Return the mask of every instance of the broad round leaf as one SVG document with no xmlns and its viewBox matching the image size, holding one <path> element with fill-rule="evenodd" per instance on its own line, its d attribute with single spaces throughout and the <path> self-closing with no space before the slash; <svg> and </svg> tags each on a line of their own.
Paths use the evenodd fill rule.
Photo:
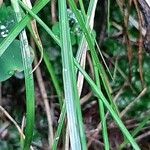
<svg viewBox="0 0 150 150">
<path fill-rule="evenodd" d="M 23 70 L 23 65 L 21 53 L 20 41 L 18 40 L 14 40 L 6 50 L 2 56 L 0 58 L 0 82 L 3 81 L 7 80 L 8 79 L 13 75 L 18 72 L 24 71 Z M 0 38 L 0 43 L 3 39 L 4 38 Z M 31 62 L 31 64 L 33 60 L 32 58 Z"/>
</svg>

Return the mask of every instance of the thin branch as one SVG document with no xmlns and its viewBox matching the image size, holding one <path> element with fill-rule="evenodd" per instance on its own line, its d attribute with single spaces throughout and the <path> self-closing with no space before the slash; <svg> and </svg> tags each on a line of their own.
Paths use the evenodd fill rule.
<svg viewBox="0 0 150 150">
<path fill-rule="evenodd" d="M 52 24 L 55 24 L 57 20 L 57 18 L 56 13 L 57 15 L 56 10 L 56 0 L 51 0 L 51 10 L 52 22 L 51 20 Z"/>
<path fill-rule="evenodd" d="M 23 138 L 24 139 L 25 139 L 25 135 L 23 133 L 21 129 L 17 123 L 9 114 L 1 105 L 0 107 L 0 111 L 4 113 L 7 118 L 14 124 L 17 129 L 19 133 Z M 29 147 L 31 148 L 29 149 L 34 150 L 32 146 Z"/>
<path fill-rule="evenodd" d="M 149 136 L 150 136 L 150 131 L 146 132 L 142 134 L 136 138 L 136 141 L 140 141 L 145 138 Z"/>
</svg>

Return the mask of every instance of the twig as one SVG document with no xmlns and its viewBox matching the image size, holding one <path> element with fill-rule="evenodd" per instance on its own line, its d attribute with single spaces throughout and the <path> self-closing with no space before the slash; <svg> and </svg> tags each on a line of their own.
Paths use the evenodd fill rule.
<svg viewBox="0 0 150 150">
<path fill-rule="evenodd" d="M 69 132 L 68 123 L 66 129 L 65 144 L 65 150 L 69 150 L 69 135 L 70 137 Z"/>
<path fill-rule="evenodd" d="M 105 144 L 104 146 L 104 143 L 98 140 L 93 138 L 94 137 L 87 137 L 92 141 L 93 141 L 98 144 L 104 148 Z"/>
<path fill-rule="evenodd" d="M 24 132 L 25 120 L 25 116 L 23 116 L 22 121 L 21 127 L 22 133 Z M 23 139 L 23 136 L 21 134 L 21 139 Z"/>
<path fill-rule="evenodd" d="M 142 134 L 136 138 L 136 141 L 141 141 L 142 139 L 147 137 L 150 136 L 150 131 L 146 132 Z"/>
<path fill-rule="evenodd" d="M 0 136 L 2 133 L 3 132 L 6 130 L 6 127 L 7 129 L 10 124 L 9 122 L 5 122 L 1 128 L 0 129 Z"/>
<path fill-rule="evenodd" d="M 135 28 L 139 30 L 139 25 L 137 21 L 130 15 L 129 16 L 129 21 Z M 125 11 L 125 15 L 127 15 L 127 10 L 126 9 L 123 9 L 123 5 L 123 1 L 121 0 L 116 0 L 116 1 L 118 4 L 122 14 L 123 12 L 123 10 Z M 142 35 L 145 36 L 146 32 L 146 31 L 143 27 L 142 29 Z M 150 0 L 145 0 L 148 1 Z"/>
<path fill-rule="evenodd" d="M 17 123 L 9 114 L 1 105 L 0 108 L 1 112 L 3 112 L 8 119 L 15 125 L 17 129 L 21 136 L 22 135 L 24 139 L 25 137 L 21 129 Z"/>
<path fill-rule="evenodd" d="M 48 123 L 48 141 L 50 148 L 51 149 L 53 142 L 54 138 L 52 137 L 54 137 L 53 132 L 52 116 L 50 106 L 48 100 L 49 102 L 47 95 L 47 94 L 44 83 L 42 76 L 41 69 L 38 67 L 35 72 L 36 74 L 36 76 L 38 84 L 42 98 L 44 103 L 45 109 L 46 114 Z M 35 57 L 34 64 L 37 64 L 37 57 Z"/>
<path fill-rule="evenodd" d="M 128 7 L 126 11 L 124 11 L 124 22 L 125 34 L 124 38 L 125 36 L 125 41 L 127 45 L 126 47 L 127 49 L 128 62 L 129 60 L 128 64 L 129 62 L 129 81 L 131 81 L 132 75 L 131 66 L 132 64 L 133 52 L 131 44 L 130 37 L 128 29 L 129 23 L 129 19 L 130 13 L 129 15 L 131 8 L 132 4 L 132 0 L 131 0 L 127 3 L 127 7 Z"/>
<path fill-rule="evenodd" d="M 9 114 L 1 105 L 0 107 L 0 111 L 4 113 L 7 118 L 14 124 L 17 129 L 19 133 L 23 138 L 24 139 L 25 139 L 25 135 L 23 133 L 21 129 L 17 123 Z M 29 149 L 34 150 L 32 146 L 29 147 L 31 148 Z"/>
<path fill-rule="evenodd" d="M 149 7 L 150 7 L 150 1 L 149 0 L 145 0 Z"/>
<path fill-rule="evenodd" d="M 82 105 L 88 101 L 92 95 L 92 92 L 89 92 L 89 93 L 85 95 L 85 96 L 81 98 L 80 103 Z"/>
<path fill-rule="evenodd" d="M 54 24 L 55 24 L 57 20 L 56 13 L 57 15 L 56 10 L 56 0 L 51 0 L 51 12 L 52 20 L 51 20 L 53 25 Z"/>
<path fill-rule="evenodd" d="M 0 0 L 0 8 L 3 3 L 3 0 Z"/>
<path fill-rule="evenodd" d="M 138 16 L 139 28 L 139 47 L 138 54 L 139 60 L 138 58 L 139 64 L 139 70 L 141 81 L 142 87 L 144 87 L 145 86 L 143 74 L 143 44 L 142 29 L 142 17 L 140 11 L 138 7 L 137 0 L 133 0 Z"/>
</svg>

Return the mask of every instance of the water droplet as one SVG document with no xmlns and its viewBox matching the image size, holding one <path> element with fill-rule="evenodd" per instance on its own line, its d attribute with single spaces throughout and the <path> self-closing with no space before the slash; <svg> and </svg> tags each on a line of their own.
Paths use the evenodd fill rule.
<svg viewBox="0 0 150 150">
<path fill-rule="evenodd" d="M 63 71 L 66 72 L 67 72 L 67 69 L 64 68 Z"/>
<path fill-rule="evenodd" d="M 7 37 L 8 34 L 3 34 L 2 37 Z"/>
<path fill-rule="evenodd" d="M 1 25 L 0 28 L 2 30 L 7 28 L 3 25 Z"/>
<path fill-rule="evenodd" d="M 2 32 L 1 33 L 2 37 L 6 37 L 8 34 L 7 35 L 5 31 L 4 31 Z"/>
<path fill-rule="evenodd" d="M 56 140 L 59 140 L 59 137 L 56 137 Z"/>
</svg>

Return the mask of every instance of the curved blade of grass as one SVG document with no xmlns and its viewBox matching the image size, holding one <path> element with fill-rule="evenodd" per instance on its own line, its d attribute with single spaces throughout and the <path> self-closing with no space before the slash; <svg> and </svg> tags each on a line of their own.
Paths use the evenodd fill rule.
<svg viewBox="0 0 150 150">
<path fill-rule="evenodd" d="M 34 35 L 34 34 L 29 26 L 28 27 L 28 28 L 34 39 L 40 51 L 43 51 L 43 58 L 49 73 L 50 73 L 50 75 L 51 77 L 55 88 L 59 99 L 60 106 L 62 107 L 62 91 L 58 82 L 58 80 L 55 75 L 53 67 L 50 61 L 49 60 L 49 59 L 46 52 L 44 51 L 42 46 L 39 43 Z M 30 15 L 42 26 L 49 35 L 53 38 L 56 43 L 60 46 L 60 40 L 52 31 L 37 15 L 27 6 L 22 2 L 19 0 L 18 0 L 20 5 L 28 12 L 29 12 Z"/>
<path fill-rule="evenodd" d="M 80 104 L 77 90 L 75 72 L 75 68 L 73 62 L 73 57 L 71 43 L 69 29 L 69 25 L 68 21 L 67 14 L 66 0 L 59 0 L 59 10 L 60 30 L 61 36 L 60 34 L 61 40 L 61 50 L 62 56 L 63 72 L 64 90 L 65 94 L 65 98 L 67 113 L 68 122 L 70 137 L 70 141 L 72 150 L 82 149 L 86 149 L 86 145 L 85 134 L 84 134 L 82 118 Z"/>
<path fill-rule="evenodd" d="M 84 76 L 87 81 L 90 85 L 93 91 L 97 96 L 97 97 L 101 99 L 106 108 L 107 108 L 114 119 L 118 125 L 123 134 L 125 135 L 128 140 L 131 144 L 134 149 L 136 150 L 140 150 L 139 146 L 137 144 L 129 132 L 126 128 L 122 121 L 121 120 L 112 108 L 111 106 L 106 99 L 103 94 L 96 85 L 86 72 L 85 72 L 75 59 L 74 58 L 74 63 L 79 70 Z"/>
<path fill-rule="evenodd" d="M 31 74 L 32 69 L 31 56 L 30 48 L 29 47 L 27 37 L 25 30 L 23 30 L 20 34 L 21 48 L 22 58 L 24 70 L 25 78 L 26 96 L 26 128 L 25 133 L 24 150 L 29 150 L 32 141 L 34 125 L 35 115 L 35 98 L 34 87 L 33 74 Z M 16 14 L 17 21 L 19 22 L 22 18 L 19 6 L 18 1 L 14 0 L 11 0 L 12 5 Z"/>
<path fill-rule="evenodd" d="M 20 22 L 16 25 L 15 26 L 8 35 L 0 44 L 0 58 L 1 56 L 12 42 L 25 27 L 32 19 L 28 13 Z M 51 0 L 41 0 L 37 2 L 33 8 L 32 11 L 36 14 Z"/>
</svg>

